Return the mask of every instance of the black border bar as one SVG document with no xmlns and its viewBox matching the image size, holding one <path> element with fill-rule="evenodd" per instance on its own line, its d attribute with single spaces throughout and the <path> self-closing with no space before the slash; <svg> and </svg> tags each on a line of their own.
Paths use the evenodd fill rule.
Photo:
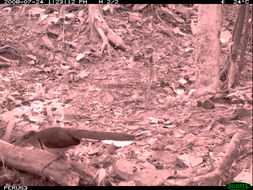
<svg viewBox="0 0 253 190">
<path fill-rule="evenodd" d="M 192 1 L 186 0 L 5 0 L 1 3 L 8 4 L 249 4 L 251 0 L 190 0 Z"/>
</svg>

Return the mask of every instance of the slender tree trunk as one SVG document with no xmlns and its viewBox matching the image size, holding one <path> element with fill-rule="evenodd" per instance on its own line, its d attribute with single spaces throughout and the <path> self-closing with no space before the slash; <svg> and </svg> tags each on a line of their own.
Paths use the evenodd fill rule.
<svg viewBox="0 0 253 190">
<path fill-rule="evenodd" d="M 222 16 L 221 5 L 199 5 L 199 12 L 198 21 L 199 25 L 197 39 L 197 54 L 196 58 L 197 63 L 196 72 L 197 77 L 196 84 L 197 94 L 202 95 L 212 93 L 214 93 L 218 91 L 220 87 L 219 77 L 218 72 L 219 74 L 219 63 L 220 45 L 220 41 L 219 36 L 220 38 L 221 18 Z"/>
</svg>

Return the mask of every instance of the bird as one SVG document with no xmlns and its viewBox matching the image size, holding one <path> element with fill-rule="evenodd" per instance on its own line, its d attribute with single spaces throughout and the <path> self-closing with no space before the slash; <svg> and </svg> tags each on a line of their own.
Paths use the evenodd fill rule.
<svg viewBox="0 0 253 190">
<path fill-rule="evenodd" d="M 101 140 L 110 140 L 127 141 L 131 141 L 135 139 L 135 136 L 130 134 L 109 132 L 94 131 L 79 129 L 69 128 L 55 127 L 51 127 L 38 131 L 28 131 L 23 135 L 17 138 L 14 144 L 19 146 L 28 143 L 35 147 L 40 149 L 45 150 L 54 154 L 58 157 L 50 162 L 45 166 L 44 166 L 43 170 L 54 161 L 64 156 L 65 152 L 70 149 L 81 143 L 81 139 L 83 138 Z"/>
<path fill-rule="evenodd" d="M 62 152 L 67 150 L 75 146 L 80 144 L 82 138 L 101 140 L 110 140 L 127 141 L 131 141 L 135 139 L 135 136 L 130 134 L 109 132 L 94 131 L 79 129 L 70 128 L 54 127 L 50 127 L 37 132 L 38 131 L 29 131 L 17 139 L 15 143 L 16 145 L 20 145 L 26 143 L 33 145 L 35 147 L 43 149 L 53 153 L 58 154 L 58 152 Z"/>
</svg>

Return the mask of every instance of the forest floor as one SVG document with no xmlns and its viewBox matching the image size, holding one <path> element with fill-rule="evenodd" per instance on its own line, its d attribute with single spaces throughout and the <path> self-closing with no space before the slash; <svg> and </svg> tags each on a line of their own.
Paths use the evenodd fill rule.
<svg viewBox="0 0 253 190">
<path fill-rule="evenodd" d="M 248 46 L 245 61 L 245 65 L 239 85 L 221 101 L 214 103 L 213 109 L 203 109 L 190 95 L 195 88 L 195 37 L 193 30 L 197 19 L 195 7 L 187 7 L 191 12 L 177 11 L 177 7 L 173 7 L 158 5 L 149 5 L 139 11 L 133 11 L 130 5 L 116 7 L 113 12 L 104 11 L 104 17 L 110 28 L 122 38 L 128 47 L 126 51 L 116 50 L 111 47 L 102 54 L 99 50 L 101 46 L 101 41 L 96 44 L 90 40 L 87 19 L 89 6 L 69 5 L 63 10 L 60 5 L 17 5 L 13 6 L 1 5 L 0 10 L 0 96 L 0 136 L 4 134 L 5 126 L 14 118 L 15 127 L 11 134 L 14 138 L 29 130 L 36 130 L 49 125 L 103 131 L 124 132 L 136 135 L 138 139 L 130 144 L 120 146 L 113 155 L 109 154 L 106 149 L 98 149 L 102 143 L 91 143 L 88 148 L 77 147 L 69 152 L 70 158 L 91 165 L 98 165 L 106 170 L 103 178 L 112 185 L 186 185 L 186 179 L 207 173 L 218 167 L 229 146 L 232 137 L 240 129 L 246 132 L 240 144 L 242 151 L 234 161 L 233 167 L 227 172 L 229 177 L 217 185 L 224 185 L 229 182 L 240 180 L 238 174 L 248 175 L 252 164 L 252 43 Z M 224 10 L 222 30 L 231 33 L 236 19 L 238 7 L 234 5 L 225 5 Z M 6 184 L 13 185 L 53 185 L 55 183 L 30 174 L 21 174 L 26 177 L 19 177 Z M 227 54 L 227 48 L 223 47 L 223 57 Z M 149 61 L 151 55 L 154 60 L 151 66 Z M 151 79 L 151 87 L 148 91 L 149 79 Z M 0 176 L 4 174 L 4 170 L 0 168 Z M 206 183 L 199 182 L 192 185 L 202 185 Z M 104 166 L 106 160 L 112 164 Z"/>
</svg>

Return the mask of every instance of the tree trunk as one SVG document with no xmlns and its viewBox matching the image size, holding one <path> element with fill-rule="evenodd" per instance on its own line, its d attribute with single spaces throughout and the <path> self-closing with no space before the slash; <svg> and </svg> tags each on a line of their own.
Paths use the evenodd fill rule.
<svg viewBox="0 0 253 190">
<path fill-rule="evenodd" d="M 199 10 L 198 23 L 199 25 L 197 39 L 197 43 L 196 76 L 197 74 L 196 81 L 196 87 L 198 95 L 203 95 L 217 92 L 220 88 L 219 75 L 219 65 L 220 43 L 220 38 L 219 40 L 220 33 L 222 12 L 221 9 L 221 5 L 199 5 Z"/>
</svg>

